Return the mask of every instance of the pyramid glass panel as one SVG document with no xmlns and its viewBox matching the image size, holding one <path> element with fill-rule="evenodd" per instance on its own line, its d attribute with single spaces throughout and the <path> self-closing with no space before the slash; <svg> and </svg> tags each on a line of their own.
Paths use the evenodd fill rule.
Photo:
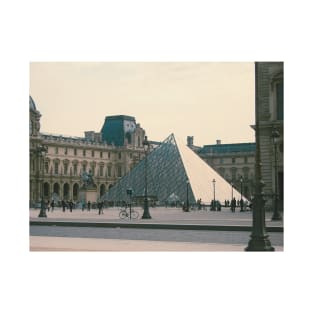
<svg viewBox="0 0 313 313">
<path fill-rule="evenodd" d="M 215 199 L 222 202 L 226 199 L 230 199 L 231 191 L 231 185 L 225 180 L 195 153 L 185 145 L 177 141 L 172 133 L 160 146 L 147 155 L 147 191 L 148 197 L 155 198 L 162 205 L 173 202 L 186 202 L 187 198 L 187 187 L 188 189 L 188 199 L 189 203 L 195 203 L 199 198 L 204 203 L 210 203 L 213 199 L 213 185 L 212 180 L 215 179 Z M 145 189 L 145 159 L 143 159 L 126 175 L 119 180 L 102 198 L 102 200 L 115 201 L 128 201 L 129 197 L 126 191 L 131 188 L 133 191 L 133 197 L 143 197 Z M 240 200 L 240 194 L 233 188 L 233 193 L 235 198 Z"/>
</svg>

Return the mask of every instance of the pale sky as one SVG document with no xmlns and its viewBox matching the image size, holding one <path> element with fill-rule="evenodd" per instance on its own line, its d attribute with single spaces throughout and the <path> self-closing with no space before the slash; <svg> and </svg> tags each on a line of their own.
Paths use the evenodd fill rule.
<svg viewBox="0 0 313 313">
<path fill-rule="evenodd" d="M 51 62 L 39 63 L 30 63 L 30 93 L 42 115 L 41 122 L 41 131 L 50 133 L 77 136 L 84 136 L 84 131 L 91 130 L 99 132 L 107 115 L 130 115 L 135 117 L 137 122 L 145 129 L 150 140 L 162 141 L 171 133 L 185 141 L 187 136 L 194 136 L 194 144 L 200 146 L 207 144 L 215 144 L 217 138 L 224 143 L 254 142 L 254 132 L 249 125 L 254 125 L 254 66 L 253 62 L 241 63 L 237 62 L 219 63 L 186 62 L 174 63 L 159 62 L 143 63 L 121 62 L 86 63 Z"/>
</svg>

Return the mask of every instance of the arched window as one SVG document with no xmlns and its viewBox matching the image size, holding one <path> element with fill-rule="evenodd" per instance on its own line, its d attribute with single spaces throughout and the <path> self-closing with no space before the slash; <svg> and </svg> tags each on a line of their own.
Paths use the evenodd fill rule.
<svg viewBox="0 0 313 313">
<path fill-rule="evenodd" d="M 44 197 L 44 198 L 49 199 L 50 197 L 50 187 L 49 183 L 45 182 L 43 187 Z"/>
<path fill-rule="evenodd" d="M 79 187 L 79 186 L 76 182 L 73 186 L 73 200 L 77 201 L 76 200 L 78 199 Z"/>
<path fill-rule="evenodd" d="M 55 183 L 53 187 L 53 193 L 57 194 L 59 197 L 60 193 L 60 187 L 58 183 Z"/>
<path fill-rule="evenodd" d="M 105 186 L 106 185 L 102 184 L 100 186 L 100 196 L 101 198 L 104 194 L 106 190 L 105 187 Z"/>
<path fill-rule="evenodd" d="M 65 183 L 63 187 L 63 197 L 65 200 L 69 200 L 69 184 L 67 183 Z"/>
</svg>

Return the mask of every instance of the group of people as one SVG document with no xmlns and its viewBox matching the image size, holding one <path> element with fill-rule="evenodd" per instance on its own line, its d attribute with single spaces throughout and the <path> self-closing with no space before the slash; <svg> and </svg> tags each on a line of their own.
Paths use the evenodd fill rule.
<svg viewBox="0 0 313 313">
<path fill-rule="evenodd" d="M 51 203 L 49 199 L 46 204 L 46 208 L 48 211 L 49 213 L 51 208 L 51 212 L 55 211 L 54 210 L 55 204 L 54 200 L 51 201 Z"/>
<path fill-rule="evenodd" d="M 103 209 L 105 206 L 105 205 L 104 201 L 100 202 L 100 201 L 95 204 L 88 201 L 87 204 L 87 208 L 85 202 L 83 202 L 81 206 L 83 212 L 86 208 L 88 212 L 89 211 L 90 211 L 92 207 L 95 208 L 95 206 L 98 210 L 99 214 L 103 214 Z M 68 208 L 71 213 L 77 206 L 77 203 L 76 203 L 71 200 L 62 200 L 61 203 L 62 211 L 65 212 Z M 53 212 L 56 205 L 55 201 L 52 198 L 51 202 L 49 199 L 47 202 L 42 202 L 44 203 L 44 207 L 49 213 L 51 208 L 51 212 Z"/>
</svg>

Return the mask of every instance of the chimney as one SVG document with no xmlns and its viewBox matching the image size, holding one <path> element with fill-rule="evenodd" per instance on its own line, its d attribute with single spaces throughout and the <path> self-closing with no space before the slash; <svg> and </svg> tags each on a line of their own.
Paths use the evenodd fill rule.
<svg viewBox="0 0 313 313">
<path fill-rule="evenodd" d="M 221 140 L 219 139 L 216 140 L 216 145 L 220 145 L 221 144 Z"/>
<path fill-rule="evenodd" d="M 191 136 L 187 136 L 187 146 L 189 147 L 193 146 L 193 138 L 195 137 Z"/>
</svg>

